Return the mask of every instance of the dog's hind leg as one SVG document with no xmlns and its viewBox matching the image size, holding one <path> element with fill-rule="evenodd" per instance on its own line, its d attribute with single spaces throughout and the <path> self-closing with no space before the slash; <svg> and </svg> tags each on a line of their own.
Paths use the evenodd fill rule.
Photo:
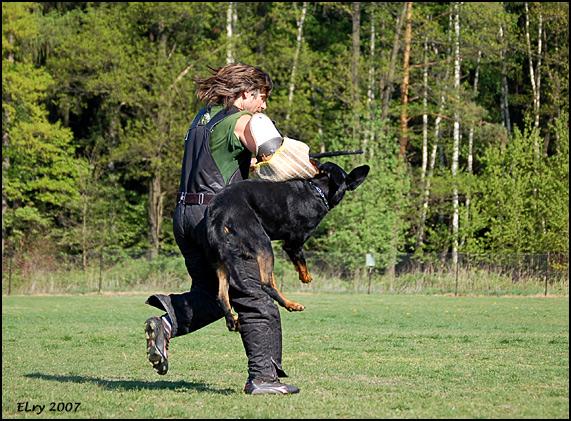
<svg viewBox="0 0 571 421">
<path fill-rule="evenodd" d="M 260 272 L 260 277 L 262 288 L 266 292 L 283 307 L 290 311 L 304 311 L 304 306 L 298 303 L 292 301 L 286 298 L 281 291 L 278 290 L 273 272 L 274 264 L 274 258 L 270 243 L 266 247 L 262 247 L 258 252 L 256 256 Z"/>
<path fill-rule="evenodd" d="M 229 277 L 228 272 L 224 265 L 225 264 L 220 263 L 216 270 L 219 282 L 218 299 L 219 304 L 223 310 L 226 321 L 227 326 L 230 331 L 238 331 L 239 329 L 238 317 L 232 313 L 231 305 L 229 299 Z"/>
</svg>

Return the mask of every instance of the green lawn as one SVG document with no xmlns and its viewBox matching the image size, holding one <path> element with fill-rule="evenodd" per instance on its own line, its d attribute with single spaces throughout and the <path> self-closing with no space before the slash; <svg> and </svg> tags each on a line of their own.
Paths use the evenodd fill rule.
<svg viewBox="0 0 571 421">
<path fill-rule="evenodd" d="M 473 297 L 374 295 L 322 292 L 287 294 L 307 307 L 303 313 L 282 312 L 284 331 L 284 365 L 290 376 L 289 381 L 301 388 L 301 394 L 288 396 L 246 396 L 241 392 L 246 376 L 246 360 L 239 334 L 228 332 L 222 320 L 171 343 L 170 372 L 165 376 L 158 376 L 145 359 L 144 320 L 157 312 L 144 304 L 145 295 L 115 296 L 31 296 L 2 297 L 2 418 L 412 418 L 569 418 L 569 297 Z M 23 411 L 29 409 L 44 407 L 42 414 Z"/>
</svg>

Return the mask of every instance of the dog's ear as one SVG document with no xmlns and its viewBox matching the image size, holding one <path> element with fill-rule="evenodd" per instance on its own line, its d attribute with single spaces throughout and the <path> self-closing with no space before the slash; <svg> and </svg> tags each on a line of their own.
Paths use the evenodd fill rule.
<svg viewBox="0 0 571 421">
<path fill-rule="evenodd" d="M 354 190 L 364 181 L 368 174 L 370 169 L 369 165 L 362 165 L 352 170 L 348 175 L 346 181 L 348 191 L 349 190 Z"/>
</svg>

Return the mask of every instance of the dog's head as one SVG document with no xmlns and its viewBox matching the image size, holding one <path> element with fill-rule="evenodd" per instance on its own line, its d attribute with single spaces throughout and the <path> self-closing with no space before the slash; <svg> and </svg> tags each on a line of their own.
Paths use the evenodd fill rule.
<svg viewBox="0 0 571 421">
<path fill-rule="evenodd" d="M 327 191 L 327 198 L 330 208 L 332 208 L 341 202 L 347 190 L 351 191 L 356 189 L 364 181 L 368 174 L 370 169 L 369 165 L 363 165 L 355 168 L 347 174 L 340 166 L 331 162 L 326 162 L 318 166 L 320 173 L 318 177 L 326 176 L 328 180 Z"/>
</svg>

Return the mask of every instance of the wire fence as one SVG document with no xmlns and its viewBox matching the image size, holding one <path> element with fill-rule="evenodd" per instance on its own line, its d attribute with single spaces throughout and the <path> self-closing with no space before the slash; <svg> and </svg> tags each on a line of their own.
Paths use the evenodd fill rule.
<svg viewBox="0 0 571 421">
<path fill-rule="evenodd" d="M 456 295 L 463 294 L 547 294 L 568 295 L 569 275 L 569 253 L 560 253 L 478 254 L 458 253 L 456 260 L 452 254 L 419 257 L 413 254 L 399 254 L 395 256 L 393 265 L 376 266 L 374 256 L 361 256 L 362 268 L 351 271 L 345 266 L 330 262 L 323 256 L 315 255 L 310 257 L 321 273 L 327 273 L 330 278 L 338 277 L 345 280 L 352 280 L 356 291 L 399 293 L 447 293 Z"/>
<path fill-rule="evenodd" d="M 275 272 L 278 285 L 283 291 L 329 291 L 379 293 L 498 294 L 568 295 L 569 275 L 569 253 L 511 254 L 458 254 L 457 261 L 449 254 L 421 258 L 411 254 L 394 255 L 393 264 L 375 264 L 374 256 L 354 256 L 341 253 L 332 258 L 331 254 L 306 252 L 308 267 L 315 280 L 310 284 L 301 284 L 294 268 L 281 250 L 276 250 Z M 190 283 L 183 258 L 178 251 L 164 252 L 154 258 L 150 258 L 148 251 L 126 252 L 122 250 L 104 249 L 80 255 L 35 256 L 7 253 L 3 256 L 2 275 L 2 295 L 23 294 L 99 293 L 129 291 L 155 291 L 159 290 L 172 292 L 188 290 Z"/>
</svg>

